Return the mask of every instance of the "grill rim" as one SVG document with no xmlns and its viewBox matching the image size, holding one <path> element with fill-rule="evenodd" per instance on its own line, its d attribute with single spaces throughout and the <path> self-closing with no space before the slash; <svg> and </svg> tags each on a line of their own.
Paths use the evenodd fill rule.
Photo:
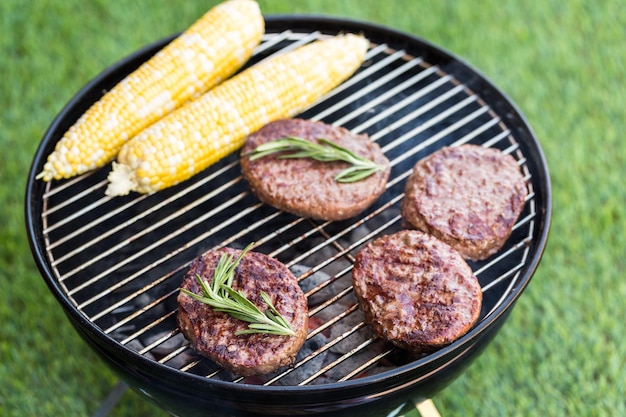
<svg viewBox="0 0 626 417">
<path fill-rule="evenodd" d="M 351 398 L 355 388 L 360 396 L 379 394 L 383 385 L 392 390 L 399 389 L 406 383 L 419 380 L 433 372 L 441 372 L 441 361 L 451 362 L 491 333 L 491 328 L 506 318 L 533 276 L 543 255 L 549 234 L 552 212 L 552 194 L 550 177 L 545 157 L 535 134 L 530 125 L 513 101 L 473 66 L 446 50 L 414 35 L 369 22 L 321 15 L 267 15 L 265 28 L 272 33 L 287 30 L 301 31 L 307 28 L 324 33 L 351 32 L 373 33 L 380 37 L 376 40 L 381 43 L 391 38 L 396 49 L 424 49 L 428 56 L 436 55 L 440 60 L 460 66 L 475 82 L 485 86 L 499 106 L 504 106 L 508 111 L 499 115 L 515 128 L 526 130 L 525 154 L 540 187 L 535 190 L 537 200 L 538 216 L 533 249 L 515 286 L 500 305 L 487 317 L 460 339 L 434 353 L 409 363 L 378 374 L 346 381 L 318 385 L 284 386 L 243 384 L 209 378 L 178 370 L 145 357 L 118 343 L 83 315 L 65 293 L 61 283 L 54 279 L 53 268 L 46 256 L 42 217 L 43 200 L 34 196 L 42 196 L 47 184 L 35 178 L 55 144 L 50 135 L 67 122 L 67 117 L 73 108 L 89 98 L 89 92 L 105 80 L 119 72 L 122 66 L 138 65 L 178 35 L 174 34 L 151 43 L 128 55 L 108 67 L 82 87 L 60 111 L 46 131 L 37 149 L 27 178 L 25 198 L 25 220 L 30 248 L 37 266 L 48 286 L 81 336 L 102 349 L 108 349 L 112 354 L 129 359 L 137 368 L 157 377 L 192 384 L 211 385 L 217 390 L 234 388 L 244 393 L 280 396 L 301 393 L 320 395 L 320 400 L 330 392 L 336 395 L 341 391 Z M 484 90 L 471 87 L 482 96 Z M 426 373 L 416 373 L 422 370 Z"/>
</svg>

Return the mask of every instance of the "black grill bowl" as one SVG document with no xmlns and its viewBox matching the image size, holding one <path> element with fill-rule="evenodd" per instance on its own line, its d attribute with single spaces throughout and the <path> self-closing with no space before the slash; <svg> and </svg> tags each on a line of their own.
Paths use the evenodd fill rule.
<svg viewBox="0 0 626 417">
<path fill-rule="evenodd" d="M 353 80 L 300 115 L 363 130 L 378 141 L 393 164 L 389 188 L 377 203 L 357 219 L 328 224 L 301 220 L 259 204 L 240 179 L 236 155 L 232 155 L 186 182 L 150 196 L 104 197 L 105 178 L 110 166 L 71 180 L 45 183 L 35 178 L 64 131 L 102 94 L 171 40 L 165 38 L 112 65 L 78 92 L 53 121 L 36 152 L 28 178 L 25 200 L 26 225 L 32 252 L 42 276 L 78 332 L 128 385 L 175 415 L 255 416 L 284 415 L 384 415 L 405 402 L 427 398 L 445 387 L 479 355 L 501 327 L 536 270 L 547 242 L 551 213 L 551 193 L 549 176 L 542 150 L 531 128 L 512 102 L 480 73 L 448 52 L 414 36 L 368 23 L 317 16 L 268 16 L 264 44 L 251 63 L 290 44 L 344 32 L 362 33 L 372 41 L 371 54 Z M 175 297 L 185 266 L 200 253 L 223 244 L 242 246 L 251 241 L 262 242 L 256 250 L 273 255 L 291 267 L 312 260 L 317 253 L 333 252 L 329 262 L 319 260 L 308 266 L 323 271 L 340 260 L 349 263 L 361 246 L 375 236 L 399 230 L 398 211 L 405 180 L 416 161 L 442 147 L 466 142 L 496 147 L 515 156 L 526 177 L 530 194 L 517 226 L 501 253 L 485 261 L 470 263 L 484 289 L 484 303 L 478 323 L 465 336 L 432 354 L 414 358 L 366 335 L 363 341 L 382 348 L 386 368 L 369 373 L 378 363 L 374 361 L 348 377 L 314 382 L 283 384 L 214 377 L 210 362 L 194 355 L 175 328 Z M 345 231 L 365 232 L 358 241 Z M 137 345 L 150 336 L 160 340 Z M 358 360 L 349 356 L 345 361 L 349 365 Z M 341 278 L 336 269 L 328 274 Z M 301 278 L 304 284 L 309 277 L 305 272 Z M 158 356 L 150 343 L 160 348 Z"/>
</svg>

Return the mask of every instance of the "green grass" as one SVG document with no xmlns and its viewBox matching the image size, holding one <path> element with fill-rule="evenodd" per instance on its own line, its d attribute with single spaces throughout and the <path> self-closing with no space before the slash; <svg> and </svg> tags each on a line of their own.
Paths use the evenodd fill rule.
<svg viewBox="0 0 626 417">
<path fill-rule="evenodd" d="M 482 2 L 370 1 L 266 1 L 260 1 L 265 13 L 325 13 L 376 22 L 421 36 L 470 62 L 513 99 L 530 122 L 540 140 L 550 166 L 554 197 L 553 223 L 547 249 L 536 275 L 498 336 L 462 376 L 433 398 L 442 416 L 626 415 L 625 387 L 626 349 L 623 334 L 624 300 L 626 296 L 626 195 L 625 84 L 626 60 L 626 12 L 619 0 L 522 2 L 511 0 L 490 0 Z M 108 65 L 148 43 L 183 29 L 216 1 L 159 2 L 151 1 L 66 0 L 62 2 L 7 0 L 0 2 L 0 63 L 3 73 L 0 79 L 0 351 L 0 416 L 81 416 L 93 414 L 117 379 L 75 333 L 36 269 L 28 247 L 23 220 L 23 197 L 27 172 L 37 146 L 49 123 L 76 91 Z M 111 415 L 115 416 L 165 415 L 137 393 L 127 392 Z"/>
</svg>

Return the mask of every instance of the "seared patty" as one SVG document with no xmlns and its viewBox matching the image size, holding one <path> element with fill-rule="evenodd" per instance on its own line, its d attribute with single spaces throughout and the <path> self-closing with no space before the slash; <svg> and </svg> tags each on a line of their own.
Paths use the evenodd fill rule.
<svg viewBox="0 0 626 417">
<path fill-rule="evenodd" d="M 405 230 L 394 234 L 381 237 L 369 243 L 357 254 L 352 275 L 354 291 L 367 321 L 377 335 L 404 349 L 417 353 L 428 352 L 452 342 L 467 332 L 479 317 L 482 300 L 482 291 L 477 279 L 465 261 L 454 249 L 430 235 L 416 230 Z"/>
<path fill-rule="evenodd" d="M 370 206 L 384 191 L 390 171 L 389 162 L 377 144 L 371 141 L 367 135 L 355 135 L 345 128 L 331 126 L 323 123 L 299 119 L 284 119 L 269 124 L 248 137 L 242 151 L 241 163 L 243 176 L 247 181 L 252 192 L 263 202 L 284 211 L 303 217 L 327 220 L 340 220 L 350 218 Z M 346 162 L 321 162 L 309 158 L 291 159 L 278 159 L 276 154 L 250 161 L 246 154 L 252 151 L 259 145 L 286 136 L 293 136 L 312 141 L 323 138 L 350 150 L 359 156 L 372 160 L 377 163 L 386 165 L 387 169 L 378 172 L 365 179 L 351 183 L 339 183 L 332 178 L 340 171 L 349 166 Z"/>
<path fill-rule="evenodd" d="M 248 252 L 241 260 L 235 271 L 232 288 L 236 290 L 242 290 L 248 299 L 263 311 L 267 308 L 260 295 L 262 290 L 268 294 L 275 308 L 279 311 L 295 332 L 295 336 L 260 334 L 235 335 L 236 331 L 248 329 L 248 323 L 234 318 L 224 312 L 216 312 L 209 306 L 194 299 L 181 291 L 178 297 L 178 326 L 196 352 L 209 358 L 223 367 L 237 374 L 244 376 L 269 373 L 282 366 L 292 364 L 307 335 L 308 327 L 308 311 L 306 299 L 295 278 L 285 265 L 273 258 L 257 252 Z M 196 278 L 197 273 L 209 284 L 212 280 L 215 268 L 222 254 L 233 254 L 234 258 L 241 254 L 239 250 L 225 248 L 205 253 L 194 261 L 183 278 L 181 287 L 197 294 L 202 293 Z"/>
<path fill-rule="evenodd" d="M 404 198 L 402 204 L 402 216 L 406 226 L 419 229 L 433 235 L 449 244 L 461 253 L 466 259 L 479 260 L 485 259 L 500 250 L 510 235 L 513 227 L 524 206 L 527 193 L 525 181 L 514 158 L 496 149 L 472 145 L 465 145 L 458 147 L 446 147 L 417 162 L 406 184 Z"/>
</svg>

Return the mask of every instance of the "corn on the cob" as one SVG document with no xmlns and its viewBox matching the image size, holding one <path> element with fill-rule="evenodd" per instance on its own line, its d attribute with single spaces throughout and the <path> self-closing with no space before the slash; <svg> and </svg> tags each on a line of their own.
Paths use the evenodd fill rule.
<svg viewBox="0 0 626 417">
<path fill-rule="evenodd" d="M 188 103 L 142 132 L 123 146 L 109 176 L 109 184 L 106 195 L 124 195 L 132 191 L 151 193 L 178 183 L 189 178 L 243 145 L 245 137 L 271 121 L 296 115 L 350 76 L 363 62 L 369 43 L 363 36 L 349 34 L 334 37 L 303 46 L 293 51 L 262 61 L 216 87 L 197 99 Z"/>
<path fill-rule="evenodd" d="M 126 141 L 151 124 L 187 101 L 198 96 L 233 74 L 248 60 L 264 33 L 264 20 L 257 3 L 252 0 L 230 0 L 215 6 L 173 41 L 118 84 L 93 105 L 65 134 L 49 157 L 38 177 L 44 180 L 67 178 L 102 166 L 112 160 Z"/>
</svg>

